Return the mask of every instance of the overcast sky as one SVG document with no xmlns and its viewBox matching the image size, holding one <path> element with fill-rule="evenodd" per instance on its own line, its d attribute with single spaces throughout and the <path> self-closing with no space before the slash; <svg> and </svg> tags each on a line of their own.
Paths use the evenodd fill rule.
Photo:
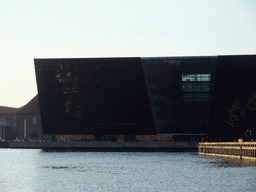
<svg viewBox="0 0 256 192">
<path fill-rule="evenodd" d="M 255 54 L 256 50 L 256 0 L 250 0 L 158 0 L 107 0 L 103 1 L 93 0 L 48 1 L 22 0 L 0 0 L 0 106 L 21 107 L 31 100 L 37 93 L 37 89 L 34 66 L 34 58 L 81 58 L 92 57 L 167 56 L 184 56 Z"/>
</svg>

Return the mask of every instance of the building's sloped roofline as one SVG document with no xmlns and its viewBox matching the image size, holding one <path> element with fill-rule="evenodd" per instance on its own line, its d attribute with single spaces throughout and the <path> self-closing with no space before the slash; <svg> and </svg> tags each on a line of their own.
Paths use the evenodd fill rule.
<svg viewBox="0 0 256 192">
<path fill-rule="evenodd" d="M 20 108 L 16 108 L 10 107 L 0 106 L 0 114 L 15 114 L 19 109 Z"/>
<path fill-rule="evenodd" d="M 215 59 L 218 58 L 219 55 L 212 55 L 210 56 L 204 55 L 202 56 L 168 56 L 152 57 L 141 57 L 142 60 L 148 60 L 150 59 L 154 60 L 161 59 L 190 59 L 205 58 L 211 58 Z"/>
<path fill-rule="evenodd" d="M 33 99 L 29 101 L 26 105 L 21 108 L 19 108 L 19 110 L 15 113 L 18 114 L 26 114 L 37 113 L 38 107 L 38 95 L 36 95 Z"/>
</svg>

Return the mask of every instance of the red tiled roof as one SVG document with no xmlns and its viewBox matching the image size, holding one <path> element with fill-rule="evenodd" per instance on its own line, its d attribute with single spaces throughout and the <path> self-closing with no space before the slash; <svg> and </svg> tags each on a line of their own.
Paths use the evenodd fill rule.
<svg viewBox="0 0 256 192">
<path fill-rule="evenodd" d="M 24 114 L 33 113 L 37 113 L 38 109 L 39 111 L 38 99 L 38 95 L 37 95 L 24 106 L 15 113 L 18 114 Z"/>
<path fill-rule="evenodd" d="M 19 109 L 20 108 L 16 108 L 8 107 L 0 106 L 0 114 L 15 114 Z"/>
</svg>

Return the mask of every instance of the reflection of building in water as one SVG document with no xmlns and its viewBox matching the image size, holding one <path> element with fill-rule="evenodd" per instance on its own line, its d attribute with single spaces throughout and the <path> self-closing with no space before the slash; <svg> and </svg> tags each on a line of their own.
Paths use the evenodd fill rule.
<svg viewBox="0 0 256 192">
<path fill-rule="evenodd" d="M 52 131 L 56 134 L 62 133 L 65 134 L 70 134 L 70 130 L 74 134 L 130 134 L 142 134 L 146 131 L 149 134 L 156 133 L 154 126 L 153 120 L 144 79 L 142 66 L 139 58 L 128 58 L 124 59 L 120 58 L 111 59 L 71 59 L 57 60 L 59 59 L 47 60 L 46 64 L 43 60 L 35 60 L 39 62 L 36 66 L 38 88 L 43 127 L 46 127 L 43 132 L 48 133 Z"/>
<path fill-rule="evenodd" d="M 209 105 L 210 99 L 211 75 L 213 76 L 217 61 L 215 57 L 186 57 L 182 58 L 143 58 L 142 62 L 150 100 L 156 127 L 158 133 L 167 133 L 186 134 L 190 133 L 198 136 L 204 133 L 206 134 L 205 127 L 208 117 Z"/>
<path fill-rule="evenodd" d="M 77 69 L 74 65 L 66 64 L 59 63 L 59 64 L 52 68 L 52 69 L 55 73 L 55 79 L 57 80 L 56 82 L 60 83 L 62 87 L 62 93 L 66 96 L 64 104 L 65 110 L 66 113 L 70 113 L 70 111 L 72 107 L 72 105 L 75 105 L 75 113 L 77 118 L 81 118 L 81 116 L 79 110 L 76 110 L 80 108 L 79 103 L 77 106 L 75 101 L 77 97 L 76 93 L 77 94 L 79 94 L 80 90 L 80 88 L 78 82 Z M 53 80 L 54 82 L 56 81 L 54 80 Z"/>
<path fill-rule="evenodd" d="M 137 58 L 97 58 L 75 59 L 35 59 L 35 65 L 43 130 L 45 134 L 83 135 L 105 135 L 109 134 L 116 135 L 144 135 L 171 134 L 178 140 L 199 140 L 207 134 L 213 139 L 224 138 L 231 139 L 229 132 L 233 130 L 224 122 L 228 121 L 227 110 L 231 101 L 237 98 L 243 99 L 244 95 L 250 94 L 251 90 L 256 90 L 256 79 L 254 78 L 256 62 L 256 56 L 244 55 L 246 56 L 209 56 L 187 57 L 159 57 Z M 235 137 L 243 137 L 244 131 L 237 131 Z"/>
<path fill-rule="evenodd" d="M 174 139 L 172 135 L 109 135 L 111 134 L 107 135 L 65 135 L 56 135 L 56 140 L 59 141 L 96 141 L 94 140 L 103 141 L 115 141 L 119 142 L 126 141 L 132 141 L 151 142 L 159 142 L 163 141 L 167 142 L 174 141 Z"/>
</svg>

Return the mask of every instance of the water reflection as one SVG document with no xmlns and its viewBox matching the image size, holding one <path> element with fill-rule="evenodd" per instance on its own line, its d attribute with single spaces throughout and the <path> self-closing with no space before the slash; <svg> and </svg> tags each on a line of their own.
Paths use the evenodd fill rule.
<svg viewBox="0 0 256 192">
<path fill-rule="evenodd" d="M 63 192 L 68 191 L 211 191 L 215 192 L 224 191 L 254 191 L 256 182 L 256 161 L 227 158 L 218 158 L 198 155 L 198 152 L 156 152 L 152 153 L 130 152 L 75 152 L 70 150 L 65 152 L 60 150 L 52 151 L 20 149 L 12 149 L 6 150 L 0 149 L 0 191 L 59 191 Z"/>
<path fill-rule="evenodd" d="M 41 153 L 61 153 L 68 152 L 66 153 L 79 152 L 102 152 L 119 153 L 123 153 L 127 152 L 129 153 L 133 152 L 138 153 L 176 153 L 188 153 L 190 152 L 198 156 L 197 149 L 186 149 L 180 148 L 166 149 L 162 149 L 162 151 L 159 149 L 153 150 L 155 149 L 149 149 L 125 148 L 115 148 L 117 149 L 109 148 L 87 148 L 89 149 L 84 148 L 78 149 L 80 148 L 75 149 L 73 148 L 67 149 L 69 148 L 59 149 L 55 148 L 51 149 L 48 149 L 46 148 L 41 150 Z"/>
<path fill-rule="evenodd" d="M 244 159 L 236 158 L 220 157 L 210 157 L 214 159 L 214 160 L 209 162 L 209 164 L 212 164 L 218 167 L 256 167 L 256 160 Z"/>
</svg>

